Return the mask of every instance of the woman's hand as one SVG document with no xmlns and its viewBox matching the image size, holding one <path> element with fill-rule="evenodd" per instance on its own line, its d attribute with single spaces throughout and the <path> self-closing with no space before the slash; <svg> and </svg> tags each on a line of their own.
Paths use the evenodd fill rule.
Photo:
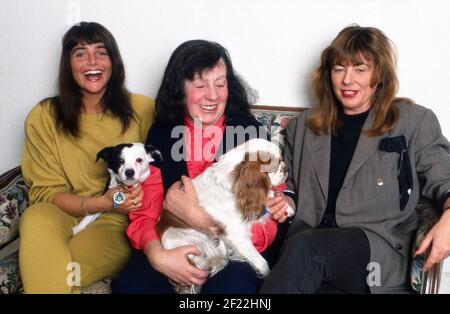
<svg viewBox="0 0 450 314">
<path fill-rule="evenodd" d="M 191 227 L 207 234 L 216 234 L 220 233 L 221 228 L 199 204 L 198 201 L 197 194 L 190 178 L 182 176 L 181 180 L 173 184 L 168 190 L 164 202 L 164 208 L 182 220 Z"/>
<path fill-rule="evenodd" d="M 121 188 L 117 187 L 107 190 L 103 196 L 104 200 L 110 204 L 107 211 L 114 211 L 120 213 L 127 214 L 128 212 L 136 210 L 142 207 L 142 202 L 144 194 L 141 184 L 138 183 L 132 186 L 128 186 Z M 125 195 L 126 199 L 125 202 L 119 205 L 117 209 L 113 207 L 114 203 L 113 202 L 113 196 L 117 191 L 122 191 Z"/>
<path fill-rule="evenodd" d="M 274 197 L 270 198 L 267 199 L 266 205 L 271 215 L 272 219 L 276 220 L 279 223 L 283 223 L 288 217 L 287 207 L 290 206 L 294 209 L 294 202 L 289 197 L 284 195 L 285 194 L 279 191 L 276 191 Z"/>
<path fill-rule="evenodd" d="M 195 245 L 183 246 L 169 250 L 164 249 L 159 241 L 152 241 L 144 252 L 148 260 L 154 269 L 163 274 L 171 280 L 179 284 L 186 285 L 202 285 L 207 279 L 209 275 L 208 271 L 201 270 L 190 264 L 188 260 L 188 254 L 201 255 L 201 253 Z"/>
<path fill-rule="evenodd" d="M 415 255 L 419 255 L 424 253 L 428 248 L 431 244 L 431 250 L 423 268 L 424 271 L 428 271 L 434 264 L 438 263 L 443 260 L 450 256 L 450 210 L 446 210 L 440 219 L 432 229 L 428 233 L 419 248 L 415 253 Z"/>
</svg>

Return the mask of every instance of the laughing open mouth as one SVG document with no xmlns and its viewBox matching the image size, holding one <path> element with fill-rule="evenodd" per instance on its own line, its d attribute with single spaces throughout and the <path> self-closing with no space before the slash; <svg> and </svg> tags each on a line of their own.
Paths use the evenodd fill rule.
<svg viewBox="0 0 450 314">
<path fill-rule="evenodd" d="M 217 105 L 202 105 L 200 106 L 202 110 L 207 111 L 212 111 L 216 109 L 217 107 Z"/>
<path fill-rule="evenodd" d="M 88 70 L 90 71 L 85 71 L 83 74 L 87 80 L 93 82 L 97 81 L 101 79 L 103 74 L 103 71 L 99 70 Z"/>
</svg>

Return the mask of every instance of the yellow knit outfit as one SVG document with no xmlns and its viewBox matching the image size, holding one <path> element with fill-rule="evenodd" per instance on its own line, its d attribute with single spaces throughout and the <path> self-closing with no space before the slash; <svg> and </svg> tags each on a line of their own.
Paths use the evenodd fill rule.
<svg viewBox="0 0 450 314">
<path fill-rule="evenodd" d="M 19 260 L 22 280 L 25 293 L 66 293 L 79 292 L 74 275 L 79 270 L 82 288 L 102 279 L 117 274 L 127 262 L 131 252 L 131 247 L 125 234 L 129 219 L 126 215 L 110 212 L 104 213 L 79 234 L 72 236 L 72 229 L 81 219 L 68 214 L 51 203 L 53 196 L 58 192 L 66 192 L 86 196 L 98 196 L 103 194 L 109 175 L 103 160 L 96 161 L 96 155 L 103 147 L 132 142 L 145 142 L 148 130 L 153 120 L 154 112 L 154 100 L 142 95 L 132 94 L 131 101 L 136 117 L 123 135 L 121 122 L 108 112 L 97 114 L 82 114 L 80 124 L 80 138 L 74 138 L 57 130 L 49 101 L 42 102 L 33 108 L 25 122 L 25 141 L 22 159 L 22 172 L 26 183 L 30 186 L 29 199 L 30 207 L 26 209 L 20 220 L 20 241 Z"/>
</svg>

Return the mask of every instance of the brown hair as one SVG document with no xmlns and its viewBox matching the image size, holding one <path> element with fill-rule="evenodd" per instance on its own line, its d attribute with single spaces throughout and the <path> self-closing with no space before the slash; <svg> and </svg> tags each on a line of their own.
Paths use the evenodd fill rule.
<svg viewBox="0 0 450 314">
<path fill-rule="evenodd" d="M 238 207 L 242 210 L 244 218 L 247 221 L 254 220 L 255 216 L 258 217 L 262 214 L 266 204 L 267 197 L 271 187 L 271 182 L 267 173 L 263 171 L 264 169 L 263 165 L 271 165 L 274 157 L 272 156 L 262 156 L 263 152 L 258 152 L 256 160 L 253 155 L 246 153 L 244 160 L 236 166 L 233 172 L 234 179 L 233 190 L 236 197 Z"/>
<path fill-rule="evenodd" d="M 333 65 L 350 63 L 355 64 L 361 63 L 363 58 L 373 63 L 374 69 L 371 86 L 376 88 L 371 107 L 375 114 L 374 122 L 371 128 L 363 131 L 370 136 L 381 135 L 394 129 L 397 123 L 399 114 L 394 104 L 400 101 L 408 103 L 413 103 L 408 99 L 395 97 L 399 85 L 396 70 L 396 56 L 393 44 L 382 31 L 373 27 L 362 27 L 358 25 L 353 25 L 343 29 L 327 48 L 322 52 L 320 65 L 312 74 L 313 93 L 317 103 L 308 119 L 308 127 L 317 134 L 335 132 L 340 123 L 338 116 L 338 111 L 342 106 L 334 93 L 331 78 L 331 72 Z"/>
<path fill-rule="evenodd" d="M 109 110 L 112 115 L 120 120 L 122 127 L 122 134 L 126 131 L 134 118 L 135 114 L 132 107 L 129 93 L 125 86 L 125 70 L 118 46 L 112 34 L 103 26 L 94 22 L 82 22 L 71 27 L 64 36 L 62 42 L 62 50 L 59 69 L 59 92 L 57 97 L 50 98 L 53 111 L 55 115 L 56 124 L 59 130 L 76 138 L 80 136 L 79 122 L 82 110 L 82 96 L 81 89 L 73 78 L 70 60 L 71 51 L 77 44 L 82 43 L 90 44 L 101 42 L 105 45 L 112 64 L 112 71 L 111 76 L 107 84 L 107 88 L 101 100 L 104 112 Z"/>
</svg>

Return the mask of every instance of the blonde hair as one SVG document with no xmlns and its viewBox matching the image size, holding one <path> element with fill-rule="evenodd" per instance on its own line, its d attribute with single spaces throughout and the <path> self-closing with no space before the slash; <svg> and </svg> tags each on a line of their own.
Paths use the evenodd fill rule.
<svg viewBox="0 0 450 314">
<path fill-rule="evenodd" d="M 334 93 L 331 78 L 331 71 L 334 64 L 361 64 L 363 58 L 373 64 L 374 70 L 371 80 L 371 86 L 376 88 L 371 107 L 375 114 L 374 122 L 371 128 L 363 131 L 370 136 L 381 135 L 394 129 L 397 123 L 399 114 L 397 109 L 393 104 L 398 101 L 413 103 L 408 99 L 395 97 L 399 85 L 396 70 L 396 56 L 393 44 L 382 31 L 373 27 L 362 27 L 358 25 L 353 25 L 343 29 L 327 48 L 322 52 L 320 65 L 312 74 L 313 93 L 317 102 L 308 120 L 308 127 L 317 134 L 335 132 L 340 123 L 338 116 L 338 110 L 342 106 Z"/>
</svg>

